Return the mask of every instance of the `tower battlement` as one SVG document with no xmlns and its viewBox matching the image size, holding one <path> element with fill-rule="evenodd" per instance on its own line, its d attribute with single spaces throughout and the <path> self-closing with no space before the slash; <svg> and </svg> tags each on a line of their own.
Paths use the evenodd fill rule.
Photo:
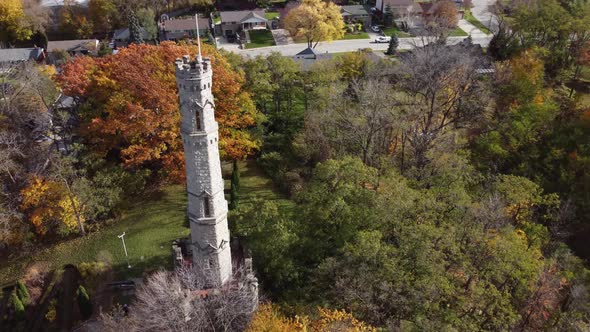
<svg viewBox="0 0 590 332">
<path fill-rule="evenodd" d="M 198 56 L 193 60 L 190 59 L 190 56 L 186 55 L 181 58 L 177 58 L 175 62 L 176 70 L 176 75 L 177 79 L 192 80 L 203 78 L 207 77 L 212 75 L 211 61 L 209 57 L 205 57 L 199 60 Z"/>
</svg>

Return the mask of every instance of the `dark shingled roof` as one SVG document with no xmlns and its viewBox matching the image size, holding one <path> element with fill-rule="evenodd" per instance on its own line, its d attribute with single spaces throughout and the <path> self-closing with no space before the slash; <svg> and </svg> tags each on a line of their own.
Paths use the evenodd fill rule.
<svg viewBox="0 0 590 332">
<path fill-rule="evenodd" d="M 347 6 L 341 6 L 341 12 L 343 16 L 347 16 L 351 15 L 354 16 L 365 15 L 369 15 L 370 13 L 370 6 L 356 5 L 351 5 Z"/>
<path fill-rule="evenodd" d="M 256 10 L 252 11 L 222 11 L 219 13 L 221 18 L 221 22 L 223 23 L 236 22 L 240 22 L 245 19 L 248 15 L 252 13 L 256 14 L 259 18 L 264 18 L 265 15 L 263 10 Z"/>
<path fill-rule="evenodd" d="M 38 60 L 43 53 L 43 49 L 39 48 L 14 48 L 12 49 L 0 49 L 0 62 L 14 62 L 32 60 Z"/>
</svg>

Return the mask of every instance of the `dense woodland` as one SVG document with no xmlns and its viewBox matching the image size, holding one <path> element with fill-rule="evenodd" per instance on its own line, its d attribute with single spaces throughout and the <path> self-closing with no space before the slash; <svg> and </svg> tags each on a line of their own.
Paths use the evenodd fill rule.
<svg viewBox="0 0 590 332">
<path fill-rule="evenodd" d="M 303 71 L 297 62 L 278 53 L 247 59 L 203 45 L 203 52 L 213 60 L 216 119 L 220 125 L 220 151 L 224 161 L 255 160 L 293 204 L 287 206 L 268 200 L 240 203 L 236 168 L 232 188 L 231 234 L 239 236 L 251 252 L 265 303 L 249 322 L 236 311 L 235 296 L 203 304 L 209 323 L 230 330 L 246 327 L 251 331 L 322 331 L 338 320 L 354 331 L 369 331 L 372 327 L 408 331 L 584 331 L 590 328 L 590 281 L 588 241 L 590 237 L 590 102 L 590 3 L 583 1 L 536 0 L 529 3 L 499 4 L 499 27 L 487 51 L 468 42 L 449 47 L 439 35 L 429 45 L 375 63 L 363 52 L 349 53 L 316 63 Z M 129 200 L 172 183 L 185 182 L 173 59 L 197 52 L 194 44 L 165 42 L 159 45 L 132 45 L 113 56 L 72 58 L 59 69 L 27 63 L 2 68 L 0 97 L 0 258 L 6 261 L 50 245 L 109 227 L 106 222 L 124 211 Z M 154 287 L 139 293 L 137 307 L 127 328 L 138 329 L 154 311 L 140 309 L 159 296 L 181 306 L 179 293 L 155 292 L 160 284 L 182 284 L 184 279 L 155 273 L 147 282 Z M 77 107 L 65 110 L 52 106 L 60 92 L 73 97 Z M 119 329 L 123 318 L 115 314 L 102 317 L 106 328 Z M 180 322 L 176 329 L 197 328 Z"/>
</svg>

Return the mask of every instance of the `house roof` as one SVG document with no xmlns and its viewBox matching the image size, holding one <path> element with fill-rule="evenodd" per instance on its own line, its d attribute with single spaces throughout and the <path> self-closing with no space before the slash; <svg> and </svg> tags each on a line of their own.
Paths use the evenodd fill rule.
<svg viewBox="0 0 590 332">
<path fill-rule="evenodd" d="M 369 15 L 370 13 L 370 8 L 369 6 L 357 5 L 351 5 L 347 6 L 340 6 L 341 8 L 341 12 L 343 16 L 352 16 L 365 15 Z"/>
<path fill-rule="evenodd" d="M 296 54 L 296 56 L 307 55 L 317 55 L 318 53 L 313 49 L 309 47 Z"/>
<path fill-rule="evenodd" d="M 12 62 L 32 60 L 38 60 L 42 56 L 43 52 L 43 48 L 14 48 L 12 49 L 0 49 L 0 62 Z"/>
<path fill-rule="evenodd" d="M 96 39 L 87 39 L 85 40 L 73 40 L 53 41 L 49 41 L 47 47 L 47 51 L 50 52 L 57 50 L 76 51 L 86 50 L 91 51 L 95 51 L 98 49 L 99 41 Z"/>
<path fill-rule="evenodd" d="M 196 30 L 196 22 L 194 16 L 189 18 L 164 20 L 162 23 L 162 26 L 165 31 L 179 31 Z M 210 23 L 208 18 L 199 18 L 198 21 L 199 25 L 199 29 L 205 29 L 210 28 Z"/>
<path fill-rule="evenodd" d="M 221 22 L 223 23 L 236 22 L 240 22 L 245 19 L 250 15 L 248 14 L 255 13 L 258 18 L 262 18 L 266 23 L 266 19 L 264 17 L 264 11 L 262 10 L 254 10 L 252 11 L 223 11 L 219 13 L 221 18 Z"/>
<path fill-rule="evenodd" d="M 241 20 L 240 23 L 266 23 L 267 21 L 264 17 L 257 14 L 253 12 L 251 12 Z"/>
<path fill-rule="evenodd" d="M 392 7 L 408 7 L 414 4 L 416 2 L 413 0 L 384 0 L 383 3 L 383 8 L 384 12 L 387 6 L 388 5 Z"/>
</svg>

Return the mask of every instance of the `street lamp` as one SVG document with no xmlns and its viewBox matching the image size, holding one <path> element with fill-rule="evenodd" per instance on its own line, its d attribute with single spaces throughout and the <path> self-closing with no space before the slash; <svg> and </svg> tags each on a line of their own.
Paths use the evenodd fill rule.
<svg viewBox="0 0 590 332">
<path fill-rule="evenodd" d="M 122 240 L 122 242 L 124 250 L 128 265 L 128 268 L 131 268 L 131 265 L 130 265 L 127 251 L 125 242 L 124 237 L 126 235 L 124 231 L 123 234 L 117 236 Z"/>
</svg>

